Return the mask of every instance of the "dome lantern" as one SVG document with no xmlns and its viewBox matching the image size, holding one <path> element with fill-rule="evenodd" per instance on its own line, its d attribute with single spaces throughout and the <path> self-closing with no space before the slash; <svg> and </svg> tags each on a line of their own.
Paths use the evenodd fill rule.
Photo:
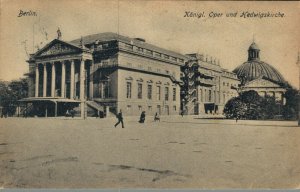
<svg viewBox="0 0 300 192">
<path fill-rule="evenodd" d="M 254 41 L 250 46 L 248 50 L 248 61 L 259 60 L 260 60 L 260 58 L 259 54 L 260 50 Z"/>
</svg>

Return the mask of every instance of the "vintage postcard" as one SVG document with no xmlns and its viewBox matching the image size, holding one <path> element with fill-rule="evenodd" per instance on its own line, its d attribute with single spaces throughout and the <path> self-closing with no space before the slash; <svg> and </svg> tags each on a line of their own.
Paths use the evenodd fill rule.
<svg viewBox="0 0 300 192">
<path fill-rule="evenodd" d="M 18 188 L 79 188 L 132 189 L 143 188 L 168 189 L 172 188 L 189 189 L 300 189 L 300 115 L 299 111 L 300 45 L 300 3 L 278 1 L 270 2 L 250 1 L 174 1 L 72 0 L 1 0 L 0 23 L 0 187 L 5 189 Z"/>
</svg>

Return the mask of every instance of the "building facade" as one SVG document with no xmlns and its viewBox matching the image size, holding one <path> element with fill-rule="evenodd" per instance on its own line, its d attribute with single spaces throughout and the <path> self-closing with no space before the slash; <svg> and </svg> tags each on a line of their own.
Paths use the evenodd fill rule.
<svg viewBox="0 0 300 192">
<path fill-rule="evenodd" d="M 148 44 L 143 39 L 137 38 L 131 38 L 112 33 L 103 33 L 84 37 L 68 42 L 63 41 L 59 39 L 55 39 L 43 48 L 32 55 L 28 62 L 29 66 L 30 97 L 22 100 L 31 104 L 38 114 L 42 116 L 55 116 L 65 114 L 69 109 L 76 108 L 80 109 L 81 116 L 85 116 L 84 111 L 90 115 L 98 115 L 102 113 L 106 115 L 114 114 L 122 110 L 124 115 L 138 115 L 143 111 L 150 115 L 154 115 L 157 112 L 163 115 L 170 115 L 179 114 L 180 104 L 180 88 L 179 84 L 180 76 L 180 67 L 186 62 L 186 56 Z"/>
<path fill-rule="evenodd" d="M 63 41 L 58 37 L 32 55 L 28 61 L 29 65 L 28 79 L 29 83 L 29 98 L 23 99 L 30 111 L 39 116 L 62 116 L 72 109 L 79 112 L 81 116 L 107 116 L 115 114 L 121 110 L 124 115 L 139 115 L 144 110 L 149 116 L 157 113 L 164 115 L 192 114 L 196 115 L 203 114 L 222 114 L 225 105 L 229 99 L 238 95 L 238 91 L 256 90 L 260 95 L 271 95 L 284 104 L 285 81 L 278 71 L 268 64 L 260 60 L 260 50 L 254 42 L 248 49 L 248 60 L 232 72 L 226 70 L 220 66 L 220 62 L 213 58 L 196 53 L 185 55 L 161 48 L 151 44 L 140 38 L 131 38 L 113 33 L 102 33 L 83 37 L 69 42 Z"/>
<path fill-rule="evenodd" d="M 284 93 L 285 93 L 288 85 L 278 70 L 277 70 L 269 64 L 260 60 L 260 49 L 254 41 L 249 47 L 248 52 L 248 60 L 241 65 L 236 68 L 233 72 L 236 73 L 241 83 L 240 91 L 246 91 L 253 90 L 257 92 L 261 96 L 265 96 L 267 95 L 275 98 L 276 101 L 282 104 L 286 103 L 285 102 Z"/>
<path fill-rule="evenodd" d="M 231 87 L 235 86 L 239 86 L 239 81 L 235 74 L 226 70 L 221 67 L 219 61 L 218 62 L 214 59 L 212 57 L 208 58 L 201 54 L 193 53 L 195 54 L 188 54 L 189 60 L 186 65 L 182 67 L 183 75 L 183 81 L 187 90 L 182 93 L 183 106 L 182 109 L 187 114 L 221 114 L 223 113 L 224 106 L 229 99 L 237 95 L 237 91 Z"/>
</svg>

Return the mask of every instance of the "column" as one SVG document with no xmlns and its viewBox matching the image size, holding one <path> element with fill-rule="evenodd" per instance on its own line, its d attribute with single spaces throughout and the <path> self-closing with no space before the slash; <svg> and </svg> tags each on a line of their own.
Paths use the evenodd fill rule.
<svg viewBox="0 0 300 192">
<path fill-rule="evenodd" d="M 35 97 L 38 97 L 39 89 L 39 73 L 38 64 L 36 64 L 35 77 Z"/>
<path fill-rule="evenodd" d="M 46 97 L 47 95 L 47 74 L 46 63 L 44 63 L 43 66 L 43 97 Z"/>
<path fill-rule="evenodd" d="M 94 68 L 94 64 L 92 60 L 90 67 L 90 74 L 88 75 L 90 75 L 89 90 L 90 91 L 89 95 L 90 99 L 93 99 L 93 92 L 94 94 L 93 87 L 93 78 Z"/>
<path fill-rule="evenodd" d="M 70 77 L 70 99 L 74 99 L 74 84 L 75 78 L 74 80 L 75 74 L 75 67 L 74 60 L 71 60 L 71 69 L 70 74 L 71 72 Z"/>
<path fill-rule="evenodd" d="M 65 73 L 65 61 L 63 61 L 62 63 L 61 61 L 62 67 L 61 76 L 62 74 L 61 79 L 61 97 L 65 98 L 65 76 L 66 78 Z"/>
<path fill-rule="evenodd" d="M 53 61 L 52 66 L 52 70 L 51 85 L 51 97 L 55 97 L 55 80 L 56 76 L 55 69 L 55 65 Z"/>
<path fill-rule="evenodd" d="M 85 63 L 83 59 L 82 58 L 80 65 L 80 100 L 84 100 L 84 90 L 85 92 L 84 87 L 85 74 L 84 71 Z"/>
<path fill-rule="evenodd" d="M 84 59 L 81 59 L 80 68 L 80 94 L 79 96 L 81 97 L 79 97 L 81 101 L 81 105 L 80 103 L 81 109 L 81 118 L 85 118 L 84 116 L 85 112 L 85 108 L 84 95 L 84 78 L 85 80 L 84 67 L 85 63 Z"/>
</svg>

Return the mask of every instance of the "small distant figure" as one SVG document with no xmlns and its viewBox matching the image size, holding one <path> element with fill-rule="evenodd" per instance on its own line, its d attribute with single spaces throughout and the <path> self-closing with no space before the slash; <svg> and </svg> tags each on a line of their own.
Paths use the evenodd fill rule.
<svg viewBox="0 0 300 192">
<path fill-rule="evenodd" d="M 238 122 L 239 118 L 238 114 L 236 117 L 236 124 Z"/>
<path fill-rule="evenodd" d="M 140 123 L 144 123 L 145 122 L 145 118 L 146 116 L 145 111 L 143 111 L 140 116 L 139 124 Z"/>
<path fill-rule="evenodd" d="M 70 115 L 70 111 L 67 109 L 65 116 L 68 117 L 72 116 Z"/>
<path fill-rule="evenodd" d="M 184 113 L 183 109 L 181 112 L 181 116 L 183 117 Z"/>
<path fill-rule="evenodd" d="M 123 118 L 121 109 L 120 111 L 116 116 L 118 120 L 118 122 L 113 126 L 116 127 L 120 122 L 122 124 L 122 128 L 124 128 Z"/>
<path fill-rule="evenodd" d="M 157 121 L 161 122 L 160 121 L 160 117 L 158 113 L 156 111 L 154 118 L 155 123 Z"/>
<path fill-rule="evenodd" d="M 72 108 L 70 111 L 70 113 L 72 118 L 74 118 L 75 114 L 75 112 Z"/>
</svg>

